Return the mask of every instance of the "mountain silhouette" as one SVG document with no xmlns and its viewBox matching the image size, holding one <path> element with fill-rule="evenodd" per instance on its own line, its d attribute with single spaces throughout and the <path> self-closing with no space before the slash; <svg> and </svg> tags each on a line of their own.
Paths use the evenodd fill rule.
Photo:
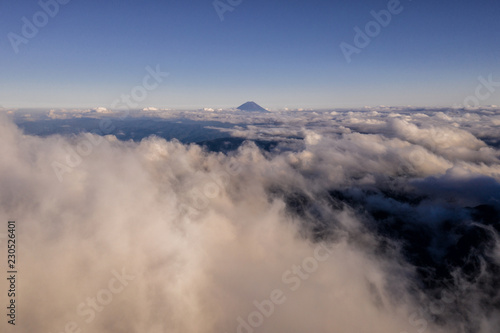
<svg viewBox="0 0 500 333">
<path fill-rule="evenodd" d="M 270 112 L 260 106 L 254 102 L 253 101 L 249 101 L 239 106 L 237 109 L 242 111 L 253 112 Z"/>
</svg>

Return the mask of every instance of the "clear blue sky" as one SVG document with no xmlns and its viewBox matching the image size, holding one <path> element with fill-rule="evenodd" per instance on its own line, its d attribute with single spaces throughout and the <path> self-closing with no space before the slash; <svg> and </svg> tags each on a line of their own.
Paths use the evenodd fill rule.
<svg viewBox="0 0 500 333">
<path fill-rule="evenodd" d="M 139 105 L 176 108 L 236 106 L 248 100 L 253 100 L 266 107 L 337 107 L 373 105 L 400 105 L 439 106 L 461 104 L 468 95 L 474 95 L 480 74 L 500 83 L 500 0 L 401 0 L 403 11 L 392 17 L 392 21 L 358 54 L 352 54 L 352 63 L 347 63 L 339 46 L 341 42 L 353 44 L 355 26 L 363 28 L 372 18 L 369 11 L 386 9 L 389 1 L 317 0 L 244 0 L 220 20 L 211 0 L 126 0 L 118 1 L 72 0 L 59 8 L 59 12 L 32 38 L 15 53 L 8 37 L 9 31 L 22 36 L 23 16 L 32 22 L 34 16 L 41 8 L 36 0 L 0 0 L 0 105 L 7 107 L 81 107 L 110 106 L 112 102 L 142 82 L 146 66 L 159 67 L 171 74 Z M 483 105 L 500 104 L 500 86 L 489 97 L 480 99 Z"/>
</svg>

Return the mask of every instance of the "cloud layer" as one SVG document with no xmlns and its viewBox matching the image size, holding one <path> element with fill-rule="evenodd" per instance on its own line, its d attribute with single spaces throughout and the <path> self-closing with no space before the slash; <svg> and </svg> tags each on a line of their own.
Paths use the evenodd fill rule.
<svg viewBox="0 0 500 333">
<path fill-rule="evenodd" d="M 182 117 L 222 121 L 235 125 L 219 129 L 234 137 L 277 141 L 277 147 L 264 152 L 250 140 L 228 154 L 207 151 L 196 145 L 150 137 L 139 142 L 117 140 L 113 133 L 39 137 L 25 134 L 5 116 L 0 123 L 0 212 L 3 222 L 13 218 L 18 222 L 20 282 L 18 332 L 62 332 L 68 328 L 91 332 L 364 332 L 494 332 L 500 324 L 499 271 L 500 163 L 498 110 L 399 110 L 378 109 L 354 111 L 280 112 L 253 117 L 233 112 L 185 112 Z M 69 113 L 51 111 L 51 116 L 67 117 Z M 167 113 L 155 110 L 156 117 L 168 117 Z"/>
</svg>

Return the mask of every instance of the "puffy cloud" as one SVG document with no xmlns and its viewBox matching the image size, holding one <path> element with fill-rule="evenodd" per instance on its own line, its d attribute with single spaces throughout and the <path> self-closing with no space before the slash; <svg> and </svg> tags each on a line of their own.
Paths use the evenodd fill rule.
<svg viewBox="0 0 500 333">
<path fill-rule="evenodd" d="M 498 152 L 471 132 L 492 134 L 482 114 L 476 113 L 486 123 L 465 125 L 467 118 L 443 111 L 450 120 L 419 109 L 424 116 L 412 117 L 410 110 L 379 109 L 349 113 L 340 111 L 285 112 L 254 118 L 220 113 L 194 112 L 176 113 L 195 119 L 225 119 L 239 125 L 225 129 L 234 136 L 282 140 L 282 150 L 264 151 L 249 141 L 231 153 L 210 153 L 195 144 L 186 145 L 152 136 L 139 142 L 117 140 L 114 135 L 102 136 L 85 133 L 67 137 L 55 135 L 42 138 L 25 134 L 9 120 L 0 121 L 0 212 L 2 220 L 16 219 L 18 227 L 22 280 L 19 296 L 19 321 L 16 328 L 21 332 L 62 331 L 72 321 L 82 330 L 102 332 L 242 332 L 249 331 L 378 332 L 495 332 L 499 323 L 497 273 L 500 264 L 498 230 L 500 178 Z M 451 121 L 461 124 L 459 128 L 449 127 Z"/>
<path fill-rule="evenodd" d="M 98 107 L 92 110 L 93 111 L 99 113 L 111 113 L 113 112 L 105 107 Z"/>
<path fill-rule="evenodd" d="M 143 108 L 142 111 L 159 111 L 159 109 L 155 107 L 145 107 L 147 108 Z"/>
</svg>

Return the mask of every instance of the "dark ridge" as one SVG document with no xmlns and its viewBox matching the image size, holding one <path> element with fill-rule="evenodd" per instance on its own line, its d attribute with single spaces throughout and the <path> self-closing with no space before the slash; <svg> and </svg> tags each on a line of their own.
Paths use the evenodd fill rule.
<svg viewBox="0 0 500 333">
<path fill-rule="evenodd" d="M 139 119 L 133 118 L 121 120 L 117 118 L 109 118 L 107 124 L 104 128 L 100 124 L 102 119 L 90 118 L 72 118 L 70 119 L 61 119 L 33 121 L 21 121 L 17 122 L 18 127 L 22 129 L 25 134 L 34 135 L 44 137 L 51 135 L 58 134 L 69 136 L 87 132 L 92 132 L 101 135 L 114 135 L 120 140 L 125 141 L 132 140 L 136 142 L 153 135 L 169 140 L 176 139 L 183 143 L 189 143 L 201 141 L 205 141 L 227 136 L 227 134 L 215 129 L 206 127 L 214 127 L 229 128 L 235 125 L 214 121 L 195 121 L 187 119 L 172 119 L 164 120 L 156 118 L 143 118 Z"/>
<path fill-rule="evenodd" d="M 268 189 L 270 197 L 280 197 L 285 203 L 288 214 L 299 217 L 304 221 L 304 227 L 310 231 L 316 241 L 327 238 L 334 239 L 341 228 L 335 214 L 347 207 L 359 213 L 358 218 L 368 231 L 374 232 L 380 242 L 376 249 L 371 249 L 378 255 L 390 255 L 395 248 L 400 249 L 402 257 L 414 267 L 422 288 L 429 292 L 449 287 L 454 281 L 453 273 L 458 271 L 463 278 L 470 282 L 477 282 L 491 289 L 490 295 L 495 295 L 500 287 L 500 267 L 490 255 L 500 232 L 500 211 L 496 206 L 483 204 L 473 207 L 452 206 L 433 221 L 429 221 L 421 205 L 428 205 L 429 201 L 421 202 L 421 198 L 394 192 L 362 191 L 354 196 L 349 190 L 332 190 L 325 195 L 306 194 L 299 189 L 287 190 L 275 186 Z M 482 303 L 500 307 L 500 300 L 483 295 Z M 372 197 L 378 199 L 382 196 L 384 202 L 391 202 L 390 206 L 383 207 L 375 205 L 371 202 Z M 348 236 L 358 238 L 356 234 Z"/>
<path fill-rule="evenodd" d="M 246 141 L 252 141 L 261 149 L 269 152 L 277 146 L 279 142 L 275 141 L 255 140 L 250 140 L 243 138 L 227 137 L 197 142 L 195 143 L 205 148 L 211 152 L 218 152 L 227 153 L 236 150 Z"/>
</svg>

